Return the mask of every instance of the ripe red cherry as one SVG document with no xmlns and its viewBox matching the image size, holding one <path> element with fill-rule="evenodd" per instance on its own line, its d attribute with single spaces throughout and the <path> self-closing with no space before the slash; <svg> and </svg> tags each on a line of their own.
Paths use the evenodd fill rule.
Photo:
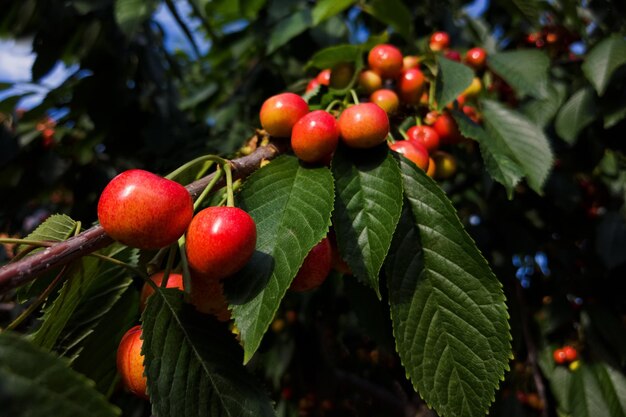
<svg viewBox="0 0 626 417">
<path fill-rule="evenodd" d="M 117 367 L 123 385 L 128 391 L 141 398 L 148 399 L 147 391 L 147 379 L 144 373 L 143 355 L 141 353 L 142 344 L 141 335 L 141 327 L 138 325 L 127 331 L 121 340 L 118 348 L 116 357 Z"/>
<path fill-rule="evenodd" d="M 382 86 L 382 80 L 379 74 L 371 70 L 364 70 L 359 76 L 359 86 L 364 92 L 369 94 L 381 88 Z"/>
<path fill-rule="evenodd" d="M 454 50 L 447 50 L 444 56 L 448 59 L 457 62 L 461 62 L 461 56 L 459 52 Z"/>
<path fill-rule="evenodd" d="M 347 146 L 355 148 L 371 148 L 384 142 L 389 131 L 389 120 L 387 115 L 384 110 L 374 103 L 362 103 L 347 108 L 341 114 L 337 122 L 341 139 Z"/>
<path fill-rule="evenodd" d="M 467 51 L 465 58 L 465 62 L 470 66 L 476 70 L 480 70 L 484 68 L 486 61 L 487 55 L 484 49 L 479 47 L 475 47 Z"/>
<path fill-rule="evenodd" d="M 394 151 L 402 154 L 408 159 L 414 163 L 420 168 L 425 171 L 428 169 L 429 159 L 429 155 L 427 150 L 422 145 L 406 140 L 401 140 L 389 145 L 390 149 Z"/>
<path fill-rule="evenodd" d="M 440 139 L 438 134 L 432 127 L 424 125 L 418 126 L 413 126 L 406 131 L 408 140 L 421 145 L 430 153 L 436 150 L 439 146 Z"/>
<path fill-rule="evenodd" d="M 332 261 L 332 257 L 331 246 L 328 238 L 324 238 L 308 253 L 304 261 L 292 283 L 290 289 L 299 292 L 307 291 L 318 287 L 324 282 L 330 272 Z"/>
<path fill-rule="evenodd" d="M 455 121 L 449 113 L 445 112 L 438 117 L 432 127 L 433 127 L 438 134 L 442 144 L 457 144 L 462 140 L 462 136 Z"/>
<path fill-rule="evenodd" d="M 448 33 L 441 31 L 439 31 L 432 34 L 430 38 L 429 46 L 432 51 L 437 52 L 448 48 L 450 43 L 450 39 Z"/>
<path fill-rule="evenodd" d="M 302 97 L 293 93 L 283 93 L 268 98 L 263 104 L 260 111 L 260 121 L 262 126 L 271 136 L 280 137 L 290 137 L 293 125 L 302 117 L 309 112 L 308 106 Z"/>
<path fill-rule="evenodd" d="M 186 247 L 189 264 L 192 269 L 210 280 L 218 280 L 229 276 L 240 270 L 249 260 L 254 252 L 256 245 L 256 226 L 254 221 L 247 212 L 239 208 L 233 207 L 209 207 L 196 214 L 190 224 L 187 233 Z"/>
<path fill-rule="evenodd" d="M 560 349 L 556 349 L 553 353 L 553 356 L 555 363 L 560 364 L 564 364 L 567 362 L 567 358 L 565 354 L 565 352 L 562 348 L 558 348 Z"/>
<path fill-rule="evenodd" d="M 314 78 L 310 80 L 306 87 L 305 92 L 307 93 L 313 90 L 319 86 L 320 85 L 319 81 L 315 78 Z"/>
<path fill-rule="evenodd" d="M 103 191 L 99 199 L 97 212 L 100 223 L 108 235 L 126 245 L 142 249 L 156 249 L 167 246 L 177 241 L 180 236 L 184 233 L 193 215 L 193 202 L 185 187 L 175 182 L 143 170 L 133 169 L 124 172 L 112 179 Z"/>
<path fill-rule="evenodd" d="M 325 69 L 319 72 L 315 79 L 317 80 L 320 85 L 329 85 L 330 80 L 331 76 L 331 70 L 329 69 Z"/>
<path fill-rule="evenodd" d="M 323 110 L 316 110 L 304 116 L 294 125 L 291 138 L 291 144 L 294 152 L 298 158 L 306 162 L 315 163 L 327 161 L 335 150 L 338 143 L 339 133 L 335 118 L 329 113 Z"/>
<path fill-rule="evenodd" d="M 378 73 L 384 78 L 396 78 L 401 72 L 403 64 L 403 56 L 399 49 L 392 45 L 386 44 L 380 44 L 371 49 L 368 55 L 368 62 L 371 69 Z"/>
<path fill-rule="evenodd" d="M 577 360 L 578 356 L 577 350 L 571 346 L 567 345 L 565 346 L 564 346 L 562 350 L 564 355 L 567 362 L 572 362 L 576 360 Z"/>
<path fill-rule="evenodd" d="M 207 279 L 202 275 L 192 270 L 191 273 L 191 285 L 190 300 L 192 305 L 200 312 L 204 314 L 209 314 L 214 316 L 220 321 L 225 322 L 230 320 L 231 314 L 228 307 L 228 303 L 223 291 L 222 281 L 213 280 Z"/>
<path fill-rule="evenodd" d="M 396 112 L 399 106 L 399 99 L 397 95 L 394 91 L 387 89 L 380 89 L 373 92 L 370 96 L 370 101 L 376 104 L 382 108 L 387 114 L 392 114 Z"/>
<path fill-rule="evenodd" d="M 409 104 L 419 104 L 425 87 L 425 76 L 419 69 L 415 68 L 401 72 L 403 73 L 398 81 L 397 89 L 398 88 L 400 98 L 402 102 Z"/>
<path fill-rule="evenodd" d="M 183 276 L 178 273 L 170 273 L 168 277 L 166 288 L 177 288 L 184 291 Z M 152 286 L 147 283 L 144 283 L 140 296 L 140 311 L 144 311 L 147 301 L 147 299 L 154 294 L 155 291 Z M 160 271 L 149 277 L 159 288 L 161 285 L 164 274 L 164 271 Z"/>
</svg>

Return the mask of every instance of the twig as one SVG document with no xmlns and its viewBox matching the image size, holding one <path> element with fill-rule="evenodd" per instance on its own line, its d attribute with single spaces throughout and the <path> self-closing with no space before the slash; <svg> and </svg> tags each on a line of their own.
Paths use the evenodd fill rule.
<svg viewBox="0 0 626 417">
<path fill-rule="evenodd" d="M 42 251 L 13 263 L 5 265 L 0 268 L 0 294 L 29 282 L 49 269 L 65 265 L 72 261 L 105 247 L 113 243 L 113 239 L 105 233 L 102 227 L 97 225 L 65 241 L 56 243 Z M 270 160 L 282 153 L 282 149 L 271 142 L 269 145 L 257 148 L 252 154 L 231 161 L 232 173 L 234 178 L 245 178 L 257 169 L 263 160 Z M 186 186 L 194 201 L 215 175 L 211 174 Z"/>
</svg>

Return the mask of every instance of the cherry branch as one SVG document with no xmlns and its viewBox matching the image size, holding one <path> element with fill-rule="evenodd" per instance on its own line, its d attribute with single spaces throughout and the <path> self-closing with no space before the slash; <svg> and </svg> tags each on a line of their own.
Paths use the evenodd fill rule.
<svg viewBox="0 0 626 417">
<path fill-rule="evenodd" d="M 66 265 L 75 260 L 112 244 L 114 240 L 106 234 L 101 226 L 97 225 L 65 241 L 55 243 L 43 250 L 31 256 L 26 257 L 18 261 L 0 267 L 0 294 L 20 286 L 33 280 L 44 272 L 57 267 Z M 271 143 L 258 148 L 253 152 L 246 156 L 230 161 L 233 178 L 238 179 L 245 178 L 260 167 L 261 163 L 265 160 L 271 160 L 283 152 L 276 144 Z M 194 200 L 197 198 L 211 180 L 215 174 L 211 174 L 185 186 Z M 225 179 L 221 179 L 216 185 L 223 185 Z"/>
</svg>

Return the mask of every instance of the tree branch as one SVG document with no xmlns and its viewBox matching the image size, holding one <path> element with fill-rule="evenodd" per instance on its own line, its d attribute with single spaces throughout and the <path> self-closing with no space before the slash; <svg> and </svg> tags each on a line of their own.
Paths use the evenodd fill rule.
<svg viewBox="0 0 626 417">
<path fill-rule="evenodd" d="M 44 272 L 57 267 L 65 265 L 75 260 L 107 246 L 114 242 L 112 238 L 106 234 L 102 227 L 97 225 L 65 241 L 55 243 L 49 247 L 33 255 L 0 267 L 0 294 L 20 286 L 31 281 Z M 264 160 L 271 160 L 283 152 L 276 144 L 271 143 L 266 146 L 259 147 L 249 155 L 230 161 L 232 168 L 232 174 L 235 179 L 245 178 L 257 169 Z M 214 174 L 210 174 L 186 186 L 194 201 L 211 180 Z M 223 185 L 223 179 L 216 185 Z"/>
</svg>

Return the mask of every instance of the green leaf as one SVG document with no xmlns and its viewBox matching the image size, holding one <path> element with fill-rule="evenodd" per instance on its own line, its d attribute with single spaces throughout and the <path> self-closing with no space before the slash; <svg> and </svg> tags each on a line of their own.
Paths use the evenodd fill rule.
<svg viewBox="0 0 626 417">
<path fill-rule="evenodd" d="M 261 417 L 275 416 L 268 397 L 242 365 L 241 350 L 234 337 L 223 323 L 219 323 L 211 317 L 197 313 L 193 307 L 184 303 L 182 292 L 172 289 L 160 290 L 149 299 L 143 318 L 142 330 L 144 363 L 148 380 L 148 390 L 151 400 L 154 414 L 160 417 L 214 416 Z"/>
<path fill-rule="evenodd" d="M 232 307 L 232 313 L 244 347 L 244 359 L 247 363 L 257 349 L 277 310 L 281 301 L 309 251 L 326 236 L 329 228 L 334 194 L 333 180 L 329 170 L 324 167 L 311 168 L 301 165 L 295 156 L 281 156 L 249 177 L 238 198 L 239 205 L 251 215 L 257 225 L 257 247 L 251 261 L 235 276 L 226 282 L 226 293 Z"/>
<path fill-rule="evenodd" d="M 379 272 L 389 249 L 395 228 L 402 209 L 402 185 L 400 173 L 397 163 L 385 144 L 374 149 L 358 150 L 341 147 L 337 150 L 332 162 L 332 167 L 336 191 L 335 210 L 333 214 L 333 225 L 336 232 L 339 251 L 350 267 L 354 275 L 374 289 L 380 299 Z"/>
<path fill-rule="evenodd" d="M 319 0 L 315 5 L 312 12 L 313 20 L 313 25 L 316 26 L 327 19 L 340 13 L 352 5 L 357 1 L 355 0 Z"/>
<path fill-rule="evenodd" d="M 553 161 L 553 155 L 547 138 L 542 129 L 531 122 L 523 115 L 505 107 L 500 103 L 488 100 L 483 100 L 482 104 L 485 127 L 490 136 L 498 141 L 496 147 L 522 168 L 529 186 L 538 193 L 541 194 L 543 186 L 551 169 Z"/>
<path fill-rule="evenodd" d="M 561 83 L 551 83 L 548 87 L 548 93 L 546 99 L 534 99 L 530 100 L 521 107 L 521 110 L 531 121 L 544 128 L 551 122 L 558 112 L 566 98 L 567 94 L 567 88 L 565 84 Z"/>
<path fill-rule="evenodd" d="M 443 417 L 482 416 L 487 412 L 512 357 L 508 314 L 502 287 L 457 217 L 455 209 L 438 185 L 402 156 L 401 167 L 405 193 L 408 203 L 396 232 L 386 267 L 392 321 L 397 350 L 409 377 L 421 397 Z"/>
<path fill-rule="evenodd" d="M 539 99 L 543 99 L 547 97 L 548 91 L 548 74 L 550 63 L 549 57 L 544 52 L 536 50 L 516 50 L 497 53 L 488 56 L 488 65 L 490 69 L 496 73 L 515 89 L 524 94 L 527 94 Z"/>
<path fill-rule="evenodd" d="M 308 68 L 314 67 L 315 68 L 322 69 L 331 68 L 337 64 L 343 62 L 353 62 L 357 60 L 362 51 L 361 47 L 354 45 L 349 45 L 339 45 L 326 48 L 319 51 L 314 54 L 306 66 Z"/>
<path fill-rule="evenodd" d="M 126 35 L 130 37 L 139 29 L 142 24 L 150 18 L 160 2 L 153 0 L 115 0 L 114 8 L 115 18 L 119 26 Z"/>
<path fill-rule="evenodd" d="M 624 375 L 604 364 L 583 364 L 573 375 L 569 393 L 569 409 L 573 417 L 626 417 L 626 379 Z"/>
<path fill-rule="evenodd" d="M 411 12 L 401 0 L 372 0 L 367 6 L 363 6 L 363 10 L 371 15 L 378 20 L 388 25 L 407 40 L 412 40 L 413 24 L 412 20 L 413 16 Z"/>
<path fill-rule="evenodd" d="M 447 105 L 454 100 L 464 91 L 469 87 L 472 82 L 475 73 L 468 67 L 464 65 L 448 59 L 440 57 L 438 61 L 438 70 L 435 88 L 435 99 L 437 103 L 437 109 L 441 111 Z"/>
<path fill-rule="evenodd" d="M 12 332 L 2 332 L 0 336 L 0 404 L 2 404 L 2 415 L 17 417 L 47 417 L 52 415 L 80 417 L 109 417 L 122 415 L 120 410 L 107 402 L 105 398 L 93 388 L 93 382 L 69 368 L 66 362 L 48 352 L 37 348 L 23 338 Z"/>
<path fill-rule="evenodd" d="M 582 69 L 585 75 L 595 88 L 599 96 L 603 96 L 608 86 L 612 76 L 615 70 L 626 63 L 626 40 L 622 35 L 615 34 L 603 40 L 591 49 L 582 65 Z"/>
<path fill-rule="evenodd" d="M 267 50 L 267 54 L 270 54 L 312 26 L 312 17 L 310 9 L 304 9 L 290 15 L 279 22 L 274 28 L 270 35 Z"/>
<path fill-rule="evenodd" d="M 213 82 L 210 82 L 203 87 L 198 90 L 192 92 L 190 96 L 186 98 L 179 103 L 179 108 L 182 110 L 188 110 L 193 108 L 197 106 L 211 97 L 217 92 L 219 88 L 217 84 Z"/>
<path fill-rule="evenodd" d="M 487 170 L 493 179 L 499 182 L 505 187 L 509 200 L 513 197 L 514 188 L 524 176 L 523 170 L 513 158 L 505 144 L 496 137 L 491 136 L 488 132 L 479 125 L 475 123 L 464 114 L 454 110 L 452 114 L 458 126 L 461 133 L 466 137 L 476 140 L 479 144 L 481 154 Z"/>
<path fill-rule="evenodd" d="M 55 214 L 50 216 L 25 238 L 29 240 L 50 241 L 55 242 L 64 241 L 70 238 L 74 233 L 76 229 L 76 222 L 68 216 L 63 214 Z M 20 246 L 20 250 L 24 249 L 26 245 Z"/>
<path fill-rule="evenodd" d="M 569 144 L 573 144 L 582 130 L 596 119 L 598 115 L 595 93 L 589 86 L 581 89 L 572 95 L 566 103 L 561 108 L 555 120 L 555 126 L 557 134 Z"/>
<path fill-rule="evenodd" d="M 544 11 L 544 6 L 542 0 L 513 0 L 513 3 L 518 10 L 531 22 L 537 22 L 540 16 L 540 13 Z"/>
</svg>

